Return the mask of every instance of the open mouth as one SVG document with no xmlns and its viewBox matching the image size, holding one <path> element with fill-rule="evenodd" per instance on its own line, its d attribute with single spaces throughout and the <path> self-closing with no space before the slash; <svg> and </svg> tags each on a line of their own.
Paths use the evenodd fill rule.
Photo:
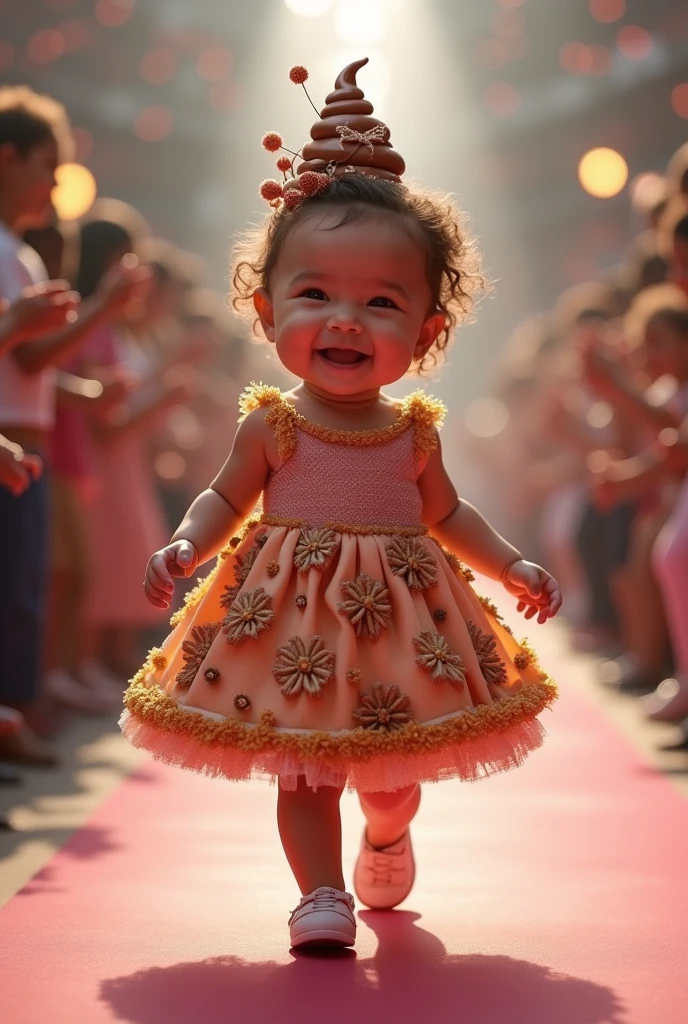
<svg viewBox="0 0 688 1024">
<path fill-rule="evenodd" d="M 362 353 L 349 349 L 332 347 L 330 348 L 318 350 L 318 355 L 326 362 L 331 365 L 335 365 L 339 367 L 355 367 L 361 365 L 368 357 Z"/>
</svg>

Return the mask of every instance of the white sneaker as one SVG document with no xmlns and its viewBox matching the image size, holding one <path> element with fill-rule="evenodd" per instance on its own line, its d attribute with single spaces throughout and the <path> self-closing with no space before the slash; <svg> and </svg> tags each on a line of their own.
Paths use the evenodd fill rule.
<svg viewBox="0 0 688 1024">
<path fill-rule="evenodd" d="M 90 689 L 75 680 L 71 675 L 61 668 L 56 668 L 47 672 L 45 676 L 45 689 L 52 697 L 69 707 L 81 711 L 94 714 L 101 714 L 113 710 L 115 705 L 111 695 L 107 697 Z"/>
<path fill-rule="evenodd" d="M 289 919 L 291 946 L 354 946 L 356 934 L 356 922 L 354 914 L 354 899 L 351 893 L 328 886 L 320 886 L 310 893 L 302 897 L 297 907 L 292 911 Z"/>
<path fill-rule="evenodd" d="M 367 841 L 367 829 L 364 828 L 361 844 L 361 848 L 354 870 L 354 890 L 357 898 L 371 909 L 392 909 L 402 902 L 410 893 L 415 880 L 415 863 L 409 828 L 395 843 L 383 848 L 375 848 Z"/>
<path fill-rule="evenodd" d="M 79 667 L 78 675 L 79 679 L 85 686 L 94 691 L 116 699 L 121 702 L 125 688 L 125 684 L 113 674 L 103 665 L 94 659 L 90 659 L 83 662 Z"/>
</svg>

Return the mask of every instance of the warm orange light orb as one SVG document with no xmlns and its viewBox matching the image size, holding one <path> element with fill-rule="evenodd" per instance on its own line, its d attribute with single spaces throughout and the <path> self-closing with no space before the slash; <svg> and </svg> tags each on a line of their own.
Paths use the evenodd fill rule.
<svg viewBox="0 0 688 1024">
<path fill-rule="evenodd" d="M 622 155 L 613 149 L 605 147 L 599 147 L 589 151 L 581 158 L 578 168 L 578 175 L 580 183 L 584 190 L 594 197 L 601 198 L 610 198 L 618 194 L 624 187 L 628 179 L 628 166 Z"/>
<path fill-rule="evenodd" d="M 57 184 L 52 193 L 52 201 L 59 218 L 66 221 L 78 219 L 88 211 L 96 198 L 97 190 L 96 182 L 90 170 L 81 164 L 73 163 L 65 163 L 57 168 L 56 173 Z"/>
</svg>

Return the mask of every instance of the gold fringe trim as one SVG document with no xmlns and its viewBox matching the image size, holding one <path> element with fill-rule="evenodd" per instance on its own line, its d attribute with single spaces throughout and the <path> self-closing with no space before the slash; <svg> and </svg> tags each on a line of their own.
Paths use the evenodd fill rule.
<svg viewBox="0 0 688 1024">
<path fill-rule="evenodd" d="M 124 695 L 124 704 L 135 720 L 163 731 L 184 734 L 202 744 L 227 746 L 250 752 L 295 752 L 304 757 L 327 761 L 331 759 L 361 762 L 383 753 L 418 754 L 471 740 L 495 732 L 501 732 L 532 719 L 552 704 L 558 695 L 557 686 L 544 675 L 539 683 L 527 685 L 516 695 L 501 699 L 490 705 L 480 705 L 441 723 L 427 726 L 412 722 L 390 733 L 358 727 L 342 735 L 319 730 L 308 734 L 283 733 L 275 731 L 276 714 L 269 708 L 260 715 L 260 725 L 248 727 L 236 719 L 213 720 L 197 712 L 185 711 L 156 685 L 146 685 L 139 672 Z"/>
<path fill-rule="evenodd" d="M 407 527 L 387 526 L 375 524 L 355 524 L 332 521 L 328 521 L 317 525 L 341 534 L 418 536 L 427 534 L 429 528 L 423 524 Z M 301 519 L 292 519 L 263 513 L 260 520 L 263 524 L 291 529 L 303 529 L 314 528 L 313 524 Z"/>
<path fill-rule="evenodd" d="M 437 445 L 436 431 L 440 429 L 446 415 L 446 405 L 419 389 L 408 396 L 400 403 L 397 420 L 388 426 L 374 430 L 358 431 L 339 430 L 312 423 L 296 410 L 277 387 L 252 382 L 239 398 L 240 420 L 259 407 L 269 408 L 265 420 L 274 430 L 280 459 L 285 462 L 294 452 L 296 444 L 296 427 L 310 435 L 331 443 L 353 446 L 369 446 L 389 441 L 399 436 L 413 423 L 414 428 L 413 453 L 418 460 L 431 453 Z"/>
</svg>

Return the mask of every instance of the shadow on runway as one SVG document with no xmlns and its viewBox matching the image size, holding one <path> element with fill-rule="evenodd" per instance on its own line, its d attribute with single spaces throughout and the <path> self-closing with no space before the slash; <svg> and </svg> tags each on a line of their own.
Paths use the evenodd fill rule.
<svg viewBox="0 0 688 1024">
<path fill-rule="evenodd" d="M 140 971 L 134 975 L 102 981 L 99 995 L 117 1018 L 135 1024 L 199 1024 L 214 1021 L 230 1021 L 234 1024 L 272 1024 L 277 1021 L 304 1024 L 389 1024 L 436 1024 L 440 1022 L 483 1024 L 628 1024 L 621 1002 L 609 987 L 553 971 L 545 966 L 505 956 L 479 954 L 449 955 L 438 937 L 417 926 L 420 914 L 404 911 L 383 912 L 367 911 L 359 912 L 359 934 L 368 926 L 379 940 L 375 956 L 364 960 L 352 950 L 310 952 L 291 950 L 292 962 L 248 961 L 234 955 Z"/>
</svg>

